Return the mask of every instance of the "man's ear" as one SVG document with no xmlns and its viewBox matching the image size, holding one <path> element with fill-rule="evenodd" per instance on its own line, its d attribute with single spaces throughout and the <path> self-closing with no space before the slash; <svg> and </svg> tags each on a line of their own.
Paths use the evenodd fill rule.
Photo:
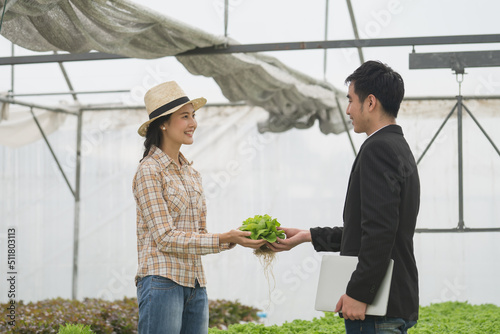
<svg viewBox="0 0 500 334">
<path fill-rule="evenodd" d="M 376 98 L 373 94 L 371 94 L 367 96 L 369 110 L 371 111 L 374 110 L 378 102 Z"/>
</svg>

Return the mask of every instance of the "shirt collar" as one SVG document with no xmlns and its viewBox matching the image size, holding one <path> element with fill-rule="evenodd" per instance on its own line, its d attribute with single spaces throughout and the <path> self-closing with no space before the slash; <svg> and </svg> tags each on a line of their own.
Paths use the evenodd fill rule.
<svg viewBox="0 0 500 334">
<path fill-rule="evenodd" d="M 378 129 L 368 136 L 367 138 L 369 138 L 379 131 L 391 125 L 395 125 L 393 124 L 388 124 Z"/>
<path fill-rule="evenodd" d="M 172 163 L 174 163 L 172 158 L 170 157 L 164 152 L 159 148 L 157 146 L 153 145 L 150 150 L 148 156 L 150 156 L 157 161 L 165 168 L 166 168 Z M 179 160 L 182 166 L 178 166 L 182 168 L 182 167 L 191 165 L 192 163 L 187 160 L 181 152 L 179 152 Z"/>
</svg>

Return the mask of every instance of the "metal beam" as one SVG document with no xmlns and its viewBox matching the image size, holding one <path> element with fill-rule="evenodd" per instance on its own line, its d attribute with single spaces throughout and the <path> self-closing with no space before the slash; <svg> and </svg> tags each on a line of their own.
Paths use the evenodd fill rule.
<svg viewBox="0 0 500 334">
<path fill-rule="evenodd" d="M 146 106 L 142 105 L 84 105 L 80 107 L 80 110 L 85 111 L 97 111 L 118 110 L 144 110 Z M 228 103 L 207 103 L 204 107 L 217 107 L 238 106 L 243 106 L 248 105 L 240 102 Z"/>
<path fill-rule="evenodd" d="M 315 49 L 354 48 L 412 46 L 423 45 L 477 44 L 492 43 L 500 43 L 500 34 L 493 34 L 489 35 L 436 36 L 426 37 L 384 38 L 379 39 L 341 40 L 277 43 L 254 44 L 238 45 L 223 45 L 201 48 L 197 48 L 174 56 L 191 55 L 226 54 L 235 53 L 296 50 Z M 6 57 L 0 58 L 0 65 L 10 65 L 44 63 L 75 61 L 98 60 L 123 59 L 130 58 L 125 56 L 98 52 L 90 52 L 92 53 L 30 56 Z"/>
<path fill-rule="evenodd" d="M 76 91 L 70 90 L 72 91 L 62 92 L 58 92 L 36 93 L 30 93 L 14 94 L 10 94 L 8 95 L 13 97 L 28 96 L 41 96 L 60 95 L 71 95 L 76 94 L 80 95 L 85 94 L 102 94 L 123 93 L 127 93 L 131 91 L 129 90 L 123 90 L 101 91 Z"/>
<path fill-rule="evenodd" d="M 61 108 L 50 107 L 32 103 L 15 100 L 13 99 L 0 96 L 0 102 L 8 103 L 11 104 L 20 105 L 28 107 L 37 109 L 41 109 L 56 112 L 60 112 L 73 115 L 77 115 L 77 113 Z"/>
<path fill-rule="evenodd" d="M 261 44 L 233 45 L 229 45 L 225 47 L 218 46 L 202 48 L 197 48 L 180 54 L 177 56 L 187 55 L 214 54 L 251 52 L 272 51 L 282 51 L 293 50 L 316 49 L 345 48 L 388 47 L 426 45 L 472 44 L 495 43 L 500 43 L 500 34 L 493 34 L 491 35 L 473 35 L 451 36 L 413 37 L 395 38 L 340 40 L 301 42 L 275 43 Z"/>
<path fill-rule="evenodd" d="M 100 52 L 88 52 L 90 53 L 70 54 L 54 54 L 42 55 L 26 56 L 6 57 L 0 58 L 0 65 L 10 65 L 33 64 L 45 63 L 62 62 L 78 61 L 97 60 L 104 60 L 123 59 L 130 58 L 125 56 L 113 54 L 104 53 Z"/>
<path fill-rule="evenodd" d="M 466 67 L 491 67 L 500 66 L 500 51 L 496 50 L 490 51 L 480 51 L 458 52 L 432 53 L 410 53 L 409 58 L 409 69 L 428 69 L 447 68 L 451 69 L 457 73 L 463 74 Z"/>
</svg>

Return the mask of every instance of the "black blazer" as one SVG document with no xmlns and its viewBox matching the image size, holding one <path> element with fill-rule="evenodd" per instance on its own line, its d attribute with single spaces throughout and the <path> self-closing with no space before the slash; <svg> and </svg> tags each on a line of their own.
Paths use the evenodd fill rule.
<svg viewBox="0 0 500 334">
<path fill-rule="evenodd" d="M 418 274 L 413 249 L 413 238 L 420 201 L 420 186 L 416 162 L 403 134 L 401 127 L 397 125 L 390 125 L 381 129 L 365 140 L 353 164 L 347 191 L 343 215 L 344 223 L 343 227 L 311 228 L 311 235 L 314 248 L 318 251 L 340 251 L 341 255 L 358 256 L 359 262 L 347 287 L 347 295 L 357 300 L 370 304 L 373 300 L 385 273 L 390 259 L 394 259 L 394 267 L 387 313 L 387 317 L 399 317 L 409 320 L 417 320 L 419 303 L 418 292 Z"/>
</svg>

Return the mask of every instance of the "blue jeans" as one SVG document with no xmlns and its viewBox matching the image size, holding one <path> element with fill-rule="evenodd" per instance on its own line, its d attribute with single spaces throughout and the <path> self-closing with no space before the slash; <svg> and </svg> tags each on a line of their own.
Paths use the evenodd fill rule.
<svg viewBox="0 0 500 334">
<path fill-rule="evenodd" d="M 184 287 L 167 278 L 153 275 L 142 278 L 137 285 L 137 293 L 139 308 L 138 334 L 204 334 L 208 333 L 209 314 L 208 311 L 208 300 L 205 287 L 200 287 L 197 280 L 195 288 Z"/>
<path fill-rule="evenodd" d="M 368 334 L 407 334 L 407 330 L 416 324 L 416 321 L 407 321 L 401 318 L 392 318 L 382 317 L 366 316 L 364 321 L 358 320 L 351 320 L 345 319 L 346 334 L 355 334 L 359 333 Z"/>
</svg>

